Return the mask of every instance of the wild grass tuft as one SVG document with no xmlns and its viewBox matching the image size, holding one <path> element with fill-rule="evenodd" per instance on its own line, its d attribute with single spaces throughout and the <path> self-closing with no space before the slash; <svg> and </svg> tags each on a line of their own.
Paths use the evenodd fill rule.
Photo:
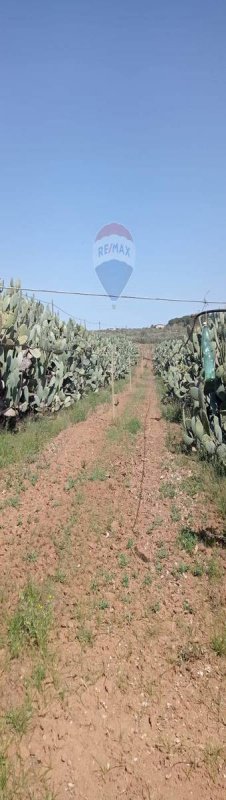
<svg viewBox="0 0 226 800">
<path fill-rule="evenodd" d="M 20 597 L 17 607 L 9 622 L 8 629 L 8 639 L 11 656 L 14 658 L 18 657 L 22 649 L 31 645 L 37 648 L 43 653 L 47 652 L 48 633 L 52 615 L 50 602 L 51 598 L 46 598 L 41 590 L 32 583 L 28 583 Z"/>
</svg>

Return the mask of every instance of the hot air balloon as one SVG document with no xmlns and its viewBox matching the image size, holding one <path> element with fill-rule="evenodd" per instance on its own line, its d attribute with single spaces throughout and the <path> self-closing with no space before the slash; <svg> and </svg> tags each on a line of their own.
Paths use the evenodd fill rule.
<svg viewBox="0 0 226 800">
<path fill-rule="evenodd" d="M 94 246 L 94 264 L 97 275 L 102 285 L 106 292 L 113 301 L 117 301 L 122 292 L 132 273 L 135 260 L 135 248 L 131 234 L 123 225 L 116 223 L 112 223 L 103 227 L 97 234 Z"/>
</svg>

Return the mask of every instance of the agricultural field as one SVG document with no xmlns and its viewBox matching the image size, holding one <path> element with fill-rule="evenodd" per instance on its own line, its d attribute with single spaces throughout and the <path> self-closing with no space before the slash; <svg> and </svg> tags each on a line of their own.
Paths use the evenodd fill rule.
<svg viewBox="0 0 226 800">
<path fill-rule="evenodd" d="M 2 383 L 2 419 L 9 408 L 15 413 L 16 429 L 2 429 L 0 436 L 0 535 L 1 569 L 0 671 L 1 697 L 0 742 L 0 800 L 134 800 L 191 800 L 224 800 L 226 785 L 226 714 L 225 537 L 226 514 L 224 461 L 219 457 L 216 421 L 212 429 L 211 405 L 205 385 L 200 400 L 200 421 L 204 429 L 203 401 L 214 452 L 203 459 L 204 443 L 192 432 L 192 447 L 183 440 L 182 404 L 186 419 L 198 419 L 198 410 L 189 394 L 191 386 L 200 392 L 201 361 L 194 349 L 185 368 L 186 337 L 179 352 L 177 343 L 164 344 L 154 357 L 149 346 L 144 346 L 139 356 L 130 343 L 114 337 L 115 395 L 111 394 L 112 341 L 63 324 L 27 300 L 22 316 L 2 327 L 10 308 L 3 309 L 1 334 L 5 369 L 10 351 L 19 372 L 14 393 L 6 371 Z M 28 324 L 25 313 L 40 314 L 48 335 L 38 320 Z M 224 445 L 223 412 L 218 417 Z M 63 363 L 63 375 L 59 383 L 59 365 Z M 39 338 L 31 340 L 38 324 Z M 36 402 L 38 379 L 41 398 Z M 216 375 L 215 396 L 221 376 Z M 10 299 L 20 291 L 12 287 Z M 18 368 L 28 358 L 26 370 Z M 132 381 L 128 380 L 132 364 Z"/>
</svg>

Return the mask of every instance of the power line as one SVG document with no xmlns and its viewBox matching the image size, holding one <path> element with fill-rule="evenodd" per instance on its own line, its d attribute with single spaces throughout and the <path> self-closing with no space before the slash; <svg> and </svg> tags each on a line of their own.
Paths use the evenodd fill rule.
<svg viewBox="0 0 226 800">
<path fill-rule="evenodd" d="M 67 316 L 75 321 L 84 322 L 84 317 L 83 319 L 81 318 L 75 317 L 72 315 L 67 311 L 55 305 L 55 302 L 53 307 L 62 313 L 66 314 Z M 95 325 L 99 326 L 99 322 L 95 321 L 96 322 L 85 319 L 88 324 Z"/>
<path fill-rule="evenodd" d="M 207 306 L 215 304 L 222 306 L 226 305 L 226 301 L 212 300 L 207 301 L 206 299 L 195 299 L 160 297 L 155 297 L 144 295 L 145 296 L 133 295 L 120 295 L 120 299 L 155 302 L 163 302 L 187 304 L 201 304 Z M 51 289 L 42 289 L 28 288 L 22 289 L 21 287 L 21 291 L 35 293 L 44 293 L 53 295 L 53 294 L 69 296 L 95 297 L 109 299 L 108 295 L 105 293 L 74 291 Z M 111 299 L 118 300 L 118 295 L 111 295 Z M 3 287 L 7 290 L 13 289 L 12 287 Z"/>
<path fill-rule="evenodd" d="M 82 318 L 75 317 L 75 316 L 71 314 L 67 311 L 66 310 L 59 307 L 54 303 L 54 309 L 55 309 L 66 315 L 70 318 L 76 322 L 79 322 L 84 323 L 84 317 Z M 50 301 L 47 301 L 43 299 L 41 301 L 40 297 L 35 299 L 42 304 L 50 305 Z M 89 324 L 99 326 L 100 323 L 96 321 L 91 321 L 86 319 L 85 321 Z M 26 289 L 21 291 L 25 292 L 30 291 L 32 290 L 28 290 L 27 291 Z"/>
</svg>

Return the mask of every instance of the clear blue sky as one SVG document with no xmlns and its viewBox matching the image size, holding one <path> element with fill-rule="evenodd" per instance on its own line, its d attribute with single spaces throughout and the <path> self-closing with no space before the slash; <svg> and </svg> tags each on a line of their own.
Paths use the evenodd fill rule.
<svg viewBox="0 0 226 800">
<path fill-rule="evenodd" d="M 130 293 L 183 297 L 202 297 L 209 289 L 211 298 L 226 300 L 225 272 L 226 251 L 226 0 L 113 0 L 7 0 L 1 7 L 0 58 L 0 274 L 6 281 L 12 276 L 21 278 L 23 285 L 94 291 L 101 290 L 92 262 L 92 245 L 96 232 L 106 223 L 117 220 L 132 231 L 136 246 L 136 267 L 126 289 Z M 57 298 L 56 303 L 76 316 L 111 325 L 139 325 L 162 321 L 191 310 L 191 306 L 119 301 L 114 312 L 110 300 Z"/>
</svg>

